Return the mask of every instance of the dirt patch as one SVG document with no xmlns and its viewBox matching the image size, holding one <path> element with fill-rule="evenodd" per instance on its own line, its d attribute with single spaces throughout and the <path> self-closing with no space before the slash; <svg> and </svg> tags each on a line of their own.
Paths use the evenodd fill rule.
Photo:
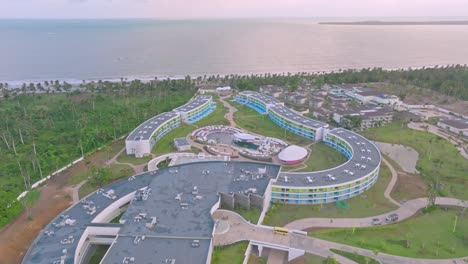
<svg viewBox="0 0 468 264">
<path fill-rule="evenodd" d="M 27 250 L 40 231 L 42 229 L 56 216 L 61 212 L 70 206 L 70 195 L 60 187 L 53 183 L 49 183 L 39 189 L 41 193 L 38 200 L 28 212 L 26 210 L 9 225 L 4 228 L 0 233 L 0 256 L 2 256 L 0 263 L 20 263 Z"/>
<path fill-rule="evenodd" d="M 399 167 L 408 173 L 417 173 L 416 166 L 419 157 L 419 153 L 417 151 L 410 147 L 402 145 L 389 143 L 379 142 L 375 142 L 378 147 L 382 153 L 388 156 L 399 165 Z"/>
<path fill-rule="evenodd" d="M 396 200 L 400 202 L 406 200 L 418 198 L 427 197 L 427 190 L 428 186 L 420 176 L 415 174 L 411 174 L 403 172 L 398 172 L 398 179 L 390 195 Z"/>
<path fill-rule="evenodd" d="M 0 264 L 4 264 L 20 263 L 22 258 L 33 241 L 44 227 L 55 217 L 71 205 L 70 181 L 78 175 L 88 170 L 94 165 L 99 166 L 103 166 L 108 158 L 108 156 L 112 157 L 118 150 L 122 148 L 122 141 L 116 141 L 107 150 L 96 152 L 85 158 L 85 160 L 78 163 L 69 169 L 50 179 L 47 184 L 39 188 L 40 192 L 40 196 L 34 205 L 27 212 L 26 210 L 11 223 L 0 231 L 0 256 L 2 256 Z"/>
</svg>

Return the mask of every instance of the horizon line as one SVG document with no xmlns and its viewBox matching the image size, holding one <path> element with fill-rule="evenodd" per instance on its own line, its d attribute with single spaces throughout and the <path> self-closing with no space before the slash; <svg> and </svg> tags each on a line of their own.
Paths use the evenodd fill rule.
<svg viewBox="0 0 468 264">
<path fill-rule="evenodd" d="M 449 19 L 468 19 L 468 15 L 466 16 L 424 16 L 416 15 L 414 16 L 257 16 L 235 17 L 188 17 L 184 18 L 182 17 L 178 18 L 174 17 L 8 17 L 0 18 L 0 22 L 2 20 L 153 20 L 170 21 L 199 20 L 250 20 L 273 19 L 335 19 L 340 18 L 347 19 L 386 18 L 444 18 L 443 22 Z"/>
</svg>

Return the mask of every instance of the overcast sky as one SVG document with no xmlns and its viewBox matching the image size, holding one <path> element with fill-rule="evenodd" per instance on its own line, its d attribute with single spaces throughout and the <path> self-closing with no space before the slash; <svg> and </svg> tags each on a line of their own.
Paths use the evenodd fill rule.
<svg viewBox="0 0 468 264">
<path fill-rule="evenodd" d="M 388 16 L 441 16 L 445 17 L 458 16 L 468 16 L 468 0 L 0 0 L 0 18 L 133 18 L 172 18 L 176 19 L 193 18 L 231 18 L 254 17 L 352 17 L 371 16 L 375 17 Z"/>
</svg>

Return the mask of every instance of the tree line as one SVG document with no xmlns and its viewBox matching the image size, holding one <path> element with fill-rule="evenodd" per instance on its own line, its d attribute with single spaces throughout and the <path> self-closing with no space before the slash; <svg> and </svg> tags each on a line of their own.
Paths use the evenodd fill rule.
<svg viewBox="0 0 468 264">
<path fill-rule="evenodd" d="M 20 193 L 31 188 L 33 183 L 82 156 L 108 144 L 112 141 L 125 135 L 145 120 L 159 113 L 169 111 L 187 102 L 193 95 L 195 91 L 194 83 L 189 80 L 164 80 L 144 83 L 140 81 L 109 83 L 111 82 L 99 82 L 87 84 L 84 90 L 58 94 L 22 94 L 0 101 L 0 226 L 8 223 L 10 219 L 21 211 L 23 204 L 17 202 L 13 202 Z"/>
</svg>

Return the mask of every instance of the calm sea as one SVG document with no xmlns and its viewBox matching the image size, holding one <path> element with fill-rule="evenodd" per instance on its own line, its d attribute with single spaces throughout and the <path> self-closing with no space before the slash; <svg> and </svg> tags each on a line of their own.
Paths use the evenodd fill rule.
<svg viewBox="0 0 468 264">
<path fill-rule="evenodd" d="M 172 21 L 136 20 L 0 20 L 0 81 L 17 82 L 53 79 L 68 80 L 129 78 L 178 77 L 188 74 L 193 76 L 215 74 L 246 74 L 255 73 L 310 72 L 369 67 L 398 68 L 429 66 L 451 64 L 468 64 L 468 26 L 348 26 L 320 25 L 314 20 L 303 19 L 285 20 Z"/>
</svg>

